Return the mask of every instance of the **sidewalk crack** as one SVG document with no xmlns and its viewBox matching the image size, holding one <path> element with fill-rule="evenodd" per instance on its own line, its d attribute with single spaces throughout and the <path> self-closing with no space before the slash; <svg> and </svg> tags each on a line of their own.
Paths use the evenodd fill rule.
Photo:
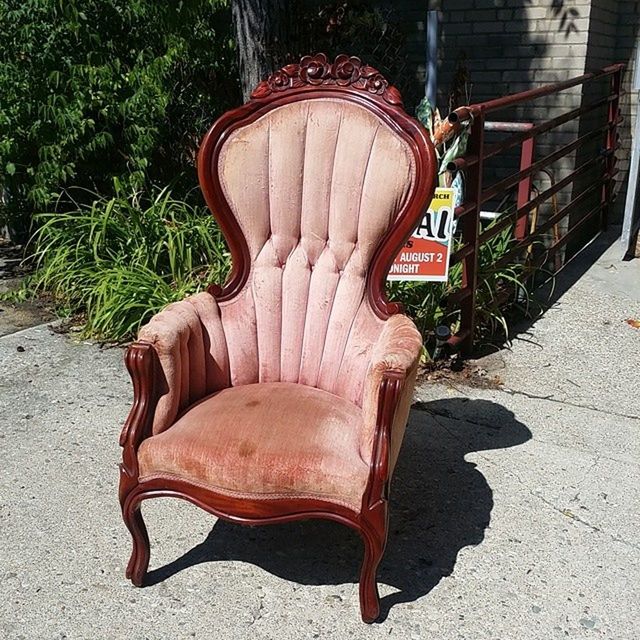
<svg viewBox="0 0 640 640">
<path fill-rule="evenodd" d="M 590 405 L 585 405 L 565 400 L 560 400 L 552 396 L 554 395 L 543 396 L 530 393 L 502 387 L 498 387 L 498 391 L 512 396 L 519 395 L 534 400 L 542 400 L 592 411 L 604 414 L 635 420 L 640 420 L 640 416 L 618 412 L 610 410 L 606 410 Z"/>
</svg>

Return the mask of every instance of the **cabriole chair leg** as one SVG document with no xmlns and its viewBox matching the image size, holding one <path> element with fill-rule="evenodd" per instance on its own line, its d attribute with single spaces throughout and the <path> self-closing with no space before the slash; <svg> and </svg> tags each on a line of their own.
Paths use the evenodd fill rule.
<svg viewBox="0 0 640 640">
<path fill-rule="evenodd" d="M 381 519 L 382 527 L 363 526 L 361 533 L 364 544 L 364 556 L 361 571 L 359 587 L 361 615 L 364 622 L 369 623 L 375 622 L 380 614 L 380 602 L 377 581 L 377 570 L 385 549 L 387 535 L 386 512 Z"/>
<path fill-rule="evenodd" d="M 124 521 L 132 536 L 133 546 L 131 556 L 126 571 L 126 577 L 131 580 L 134 585 L 139 587 L 142 586 L 148 567 L 150 558 L 150 544 L 147 530 L 140 509 L 140 501 L 133 500 L 126 501 L 122 509 Z"/>
</svg>

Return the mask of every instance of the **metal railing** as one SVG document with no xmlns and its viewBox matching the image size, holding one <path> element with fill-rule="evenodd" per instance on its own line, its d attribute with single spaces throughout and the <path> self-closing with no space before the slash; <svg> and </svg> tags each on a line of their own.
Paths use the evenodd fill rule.
<svg viewBox="0 0 640 640">
<path fill-rule="evenodd" d="M 449 297 L 448 304 L 460 308 L 460 329 L 450 340 L 449 344 L 465 353 L 471 352 L 474 337 L 479 254 L 481 246 L 506 228 L 513 226 L 514 245 L 494 266 L 499 267 L 514 261 L 524 262 L 528 274 L 532 274 L 572 240 L 578 238 L 589 221 L 597 221 L 598 230 L 606 226 L 612 199 L 616 171 L 617 126 L 620 120 L 619 105 L 623 64 L 617 64 L 572 79 L 462 108 L 465 112 L 458 117 L 472 118 L 468 148 L 465 156 L 450 163 L 449 171 L 464 171 L 466 189 L 463 203 L 454 210 L 461 233 L 461 244 L 452 256 L 451 265 L 462 262 L 462 287 Z M 582 86 L 581 106 L 541 122 L 489 122 L 488 115 L 522 106 L 577 86 Z M 489 159 L 519 147 L 519 171 L 486 186 L 485 165 Z M 574 120 L 579 128 L 575 140 L 560 146 L 539 159 L 535 159 L 536 143 L 540 137 Z M 501 215 L 487 228 L 481 228 L 481 206 L 501 196 L 510 190 L 514 193 L 514 211 Z M 556 205 L 560 194 L 566 201 L 560 209 L 555 205 L 552 214 L 533 228 L 530 223 L 531 214 L 550 200 Z M 550 167 L 560 159 L 569 158 L 575 153 L 574 169 L 556 181 Z M 607 81 L 603 96 L 588 102 L 584 86 Z M 532 179 L 541 172 L 551 177 L 551 185 L 543 190 L 536 189 Z M 581 149 L 588 148 L 588 143 L 600 139 L 602 145 L 586 159 L 578 157 Z M 491 143 L 486 140 L 490 132 L 511 133 L 507 137 Z M 555 233 L 551 243 L 545 234 L 552 228 L 556 231 L 564 226 L 564 234 Z M 544 247 L 541 251 L 532 252 L 533 243 Z M 555 260 L 556 268 L 560 268 L 566 260 Z M 584 179 L 588 178 L 587 186 L 581 189 Z M 585 122 L 592 124 L 585 133 Z"/>
</svg>

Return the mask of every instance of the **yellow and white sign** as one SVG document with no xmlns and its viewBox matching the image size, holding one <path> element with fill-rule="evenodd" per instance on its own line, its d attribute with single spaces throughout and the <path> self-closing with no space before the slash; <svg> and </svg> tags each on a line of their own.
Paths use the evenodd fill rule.
<svg viewBox="0 0 640 640">
<path fill-rule="evenodd" d="M 392 265 L 388 276 L 388 280 L 402 280 L 447 282 L 453 230 L 454 190 L 450 188 L 436 188 L 430 207 L 422 219 L 419 225 L 400 252 Z"/>
</svg>

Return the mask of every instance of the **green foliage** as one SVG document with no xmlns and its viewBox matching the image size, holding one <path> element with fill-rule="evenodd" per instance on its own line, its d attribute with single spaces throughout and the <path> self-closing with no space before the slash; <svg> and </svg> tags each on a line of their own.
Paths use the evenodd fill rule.
<svg viewBox="0 0 640 640">
<path fill-rule="evenodd" d="M 132 189 L 168 183 L 186 168 L 192 168 L 196 144 L 203 132 L 219 112 L 238 100 L 237 75 L 227 0 L 183 0 L 176 2 L 149 0 L 0 0 L 0 193 L 0 223 L 8 223 L 17 230 L 28 228 L 31 212 L 51 209 L 58 194 L 68 185 L 81 186 L 104 195 L 112 193 L 113 176 Z M 193 185 L 193 177 L 185 189 Z"/>
<path fill-rule="evenodd" d="M 478 260 L 478 286 L 476 292 L 476 340 L 485 344 L 495 339 L 501 342 L 509 340 L 509 330 L 505 308 L 510 300 L 521 306 L 528 307 L 531 296 L 526 284 L 524 264 L 512 263 L 498 269 L 494 264 L 512 248 L 517 241 L 513 238 L 512 229 L 508 227 L 481 245 Z M 415 321 L 426 341 L 431 337 L 436 326 L 443 324 L 449 326 L 454 334 L 460 327 L 460 310 L 455 305 L 448 306 L 448 297 L 462 288 L 462 263 L 457 263 L 450 268 L 448 283 L 430 283 L 407 281 L 389 283 L 389 290 L 392 298 L 402 302 L 407 312 Z"/>
<path fill-rule="evenodd" d="M 434 127 L 435 123 L 440 121 L 440 116 L 438 108 L 434 109 L 426 96 L 424 96 L 416 107 L 415 116 L 428 131 L 433 143 Z"/>
<path fill-rule="evenodd" d="M 59 310 L 68 314 L 84 313 L 86 320 L 84 335 L 107 340 L 120 340 L 132 336 L 141 324 L 167 304 L 205 288 L 207 284 L 223 281 L 228 267 L 229 257 L 221 234 L 211 214 L 202 206 L 196 206 L 174 199 L 167 188 L 145 202 L 138 194 L 126 198 L 122 187 L 117 184 L 115 198 L 96 198 L 91 204 L 79 204 L 75 210 L 62 213 L 37 214 L 38 229 L 32 240 L 36 271 L 24 284 L 21 294 L 30 296 L 44 290 L 52 295 Z"/>
</svg>

